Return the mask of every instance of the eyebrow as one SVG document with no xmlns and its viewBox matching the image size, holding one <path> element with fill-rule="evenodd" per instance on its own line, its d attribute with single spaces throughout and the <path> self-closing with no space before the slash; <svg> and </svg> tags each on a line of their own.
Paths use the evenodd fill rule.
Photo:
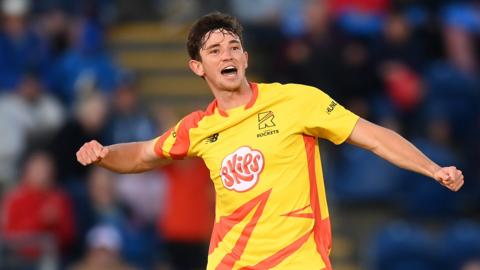
<svg viewBox="0 0 480 270">
<path fill-rule="evenodd" d="M 218 43 L 214 44 L 213 44 L 204 49 L 205 50 L 209 50 L 216 47 L 218 47 L 221 45 Z M 234 44 L 232 43 L 239 44 L 240 44 L 240 41 L 235 39 L 230 41 L 229 40 L 229 44 Z"/>
</svg>

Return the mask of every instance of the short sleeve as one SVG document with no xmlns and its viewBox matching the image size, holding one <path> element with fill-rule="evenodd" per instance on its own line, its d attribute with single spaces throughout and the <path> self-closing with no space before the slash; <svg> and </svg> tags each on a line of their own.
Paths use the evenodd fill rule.
<svg viewBox="0 0 480 270">
<path fill-rule="evenodd" d="M 198 121 L 203 117 L 201 112 L 193 112 L 187 116 L 179 122 L 173 127 L 168 130 L 162 135 L 155 139 L 154 150 L 157 155 L 161 158 L 172 159 L 182 159 L 187 156 L 192 157 L 196 156 L 190 151 L 191 144 L 190 146 L 190 130 L 197 127 Z"/>
<path fill-rule="evenodd" d="M 299 120 L 303 133 L 312 136 L 326 139 L 336 144 L 341 144 L 349 137 L 359 118 L 357 115 L 346 109 L 341 105 L 325 93 L 317 88 L 305 86 L 299 86 L 299 91 L 295 91 L 299 100 L 298 106 L 300 106 L 298 110 L 300 118 Z"/>
</svg>

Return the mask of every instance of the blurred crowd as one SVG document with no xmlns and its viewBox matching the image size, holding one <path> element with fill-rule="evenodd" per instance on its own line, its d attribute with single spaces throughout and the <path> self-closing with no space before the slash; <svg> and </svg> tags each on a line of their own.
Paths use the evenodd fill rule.
<svg viewBox="0 0 480 270">
<path fill-rule="evenodd" d="M 205 264 L 210 231 L 213 221 L 213 196 L 209 174 L 202 161 L 192 160 L 177 163 L 159 170 L 144 174 L 120 176 L 99 168 L 82 166 L 76 162 L 75 153 L 82 144 L 95 138 L 105 144 L 110 144 L 151 139 L 179 119 L 166 108 L 160 117 L 152 116 L 141 102 L 136 75 L 118 65 L 105 44 L 106 33 L 114 22 L 113 1 L 48 1 L 4 0 L 1 4 L 0 57 L 0 163 L 0 190 L 1 194 L 0 225 L 0 269 L 155 269 L 201 269 Z"/>
<path fill-rule="evenodd" d="M 267 81 L 292 82 L 313 85 L 325 91 L 360 116 L 397 131 L 406 137 L 433 160 L 442 165 L 454 164 L 463 170 L 466 179 L 464 188 L 459 193 L 453 193 L 423 176 L 400 170 L 366 151 L 347 144 L 339 148 L 324 144 L 324 163 L 331 206 L 346 210 L 347 215 L 357 210 L 367 218 L 373 212 L 386 208 L 397 220 L 383 225 L 381 230 L 373 234 L 368 244 L 373 251 L 363 255 L 366 269 L 480 269 L 480 249 L 478 245 L 480 232 L 479 218 L 480 202 L 480 144 L 478 140 L 480 131 L 480 1 L 470 0 L 449 1 L 369 0 L 295 1 L 258 1 L 240 1 L 232 1 L 233 10 L 246 26 L 247 46 L 261 53 L 251 58 L 252 67 L 260 66 L 259 71 Z"/>
<path fill-rule="evenodd" d="M 480 1 L 472 0 L 254 0 L 205 1 L 189 0 L 173 1 L 159 0 L 125 1 L 101 0 L 68 1 L 42 0 L 2 0 L 0 8 L 0 193 L 0 269 L 201 269 L 205 264 L 209 235 L 213 220 L 214 198 L 208 171 L 200 160 L 183 161 L 149 173 L 119 176 L 99 168 L 81 166 L 75 159 L 75 152 L 84 142 L 95 139 L 107 144 L 150 139 L 160 134 L 179 119 L 165 107 L 160 114 L 152 114 L 143 106 L 135 74 L 117 64 L 105 42 L 106 32 L 116 24 L 148 19 L 176 23 L 189 23 L 202 14 L 215 10 L 227 11 L 238 17 L 245 28 L 246 49 L 251 52 L 250 72 L 266 81 L 305 83 L 320 88 L 362 117 L 400 132 L 440 165 L 457 165 L 465 175 L 465 186 L 459 193 L 452 193 L 427 178 L 395 168 L 370 153 L 348 145 L 337 148 L 324 144 L 324 166 L 331 205 L 345 205 L 350 208 L 367 204 L 373 212 L 378 205 L 388 206 L 399 218 L 417 222 L 396 222 L 384 226 L 371 241 L 371 253 L 366 254 L 368 269 L 447 269 L 480 270 L 480 227 L 478 213 L 480 209 L 480 141 Z M 426 225 L 433 223 L 439 226 L 434 236 Z"/>
</svg>

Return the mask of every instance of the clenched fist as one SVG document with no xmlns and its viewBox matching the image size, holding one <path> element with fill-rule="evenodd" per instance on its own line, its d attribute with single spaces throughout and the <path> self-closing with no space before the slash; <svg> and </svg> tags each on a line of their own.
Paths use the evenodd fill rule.
<svg viewBox="0 0 480 270">
<path fill-rule="evenodd" d="M 108 148 L 101 145 L 98 141 L 94 140 L 91 141 L 86 143 L 78 150 L 76 154 L 77 160 L 79 162 L 84 166 L 99 162 L 100 161 L 106 156 L 109 152 Z"/>
<path fill-rule="evenodd" d="M 457 191 L 463 186 L 464 182 L 464 177 L 462 173 L 462 171 L 458 170 L 456 167 L 452 166 L 448 167 L 445 167 L 441 168 L 434 173 L 434 178 L 443 185 L 453 191 Z"/>
</svg>

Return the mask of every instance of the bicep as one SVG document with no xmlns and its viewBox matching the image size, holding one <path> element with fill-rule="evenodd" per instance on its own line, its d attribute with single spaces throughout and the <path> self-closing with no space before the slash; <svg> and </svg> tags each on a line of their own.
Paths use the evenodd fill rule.
<svg viewBox="0 0 480 270">
<path fill-rule="evenodd" d="M 164 157 L 160 157 L 155 151 L 155 145 L 157 141 L 157 139 L 153 139 L 147 141 L 141 142 L 141 144 L 142 152 L 141 150 L 142 155 L 141 157 L 142 161 L 148 164 L 152 164 L 155 166 L 165 165 L 171 162 L 172 161 Z"/>
<path fill-rule="evenodd" d="M 347 140 L 348 143 L 355 145 L 368 150 L 374 150 L 378 145 L 379 140 L 379 136 L 382 132 L 383 128 L 364 119 L 360 118 L 357 122 L 350 135 Z"/>
</svg>

